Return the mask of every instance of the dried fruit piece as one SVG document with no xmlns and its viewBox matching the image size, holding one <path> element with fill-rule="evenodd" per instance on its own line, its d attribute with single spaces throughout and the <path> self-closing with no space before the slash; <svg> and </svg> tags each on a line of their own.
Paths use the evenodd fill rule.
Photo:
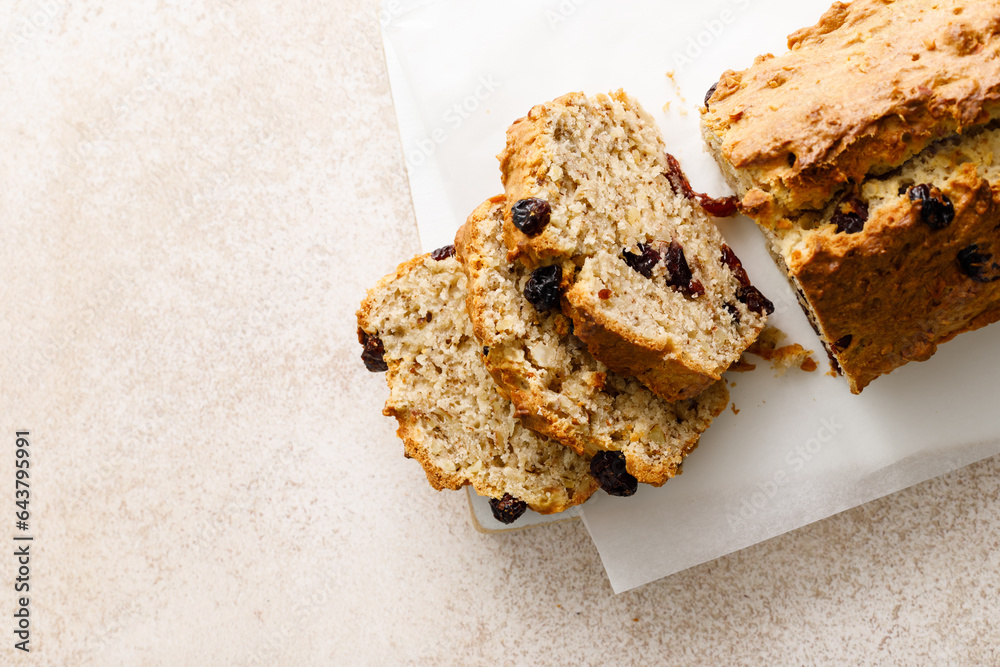
<svg viewBox="0 0 1000 667">
<path fill-rule="evenodd" d="M 538 311 L 543 312 L 558 307 L 560 302 L 561 292 L 562 269 L 560 264 L 536 268 L 532 273 L 524 289 L 524 296 Z"/>
<path fill-rule="evenodd" d="M 704 289 L 700 282 L 694 279 L 681 245 L 676 241 L 672 241 L 665 255 L 664 264 L 668 274 L 667 279 L 667 284 L 689 294 L 698 295 L 704 294 Z"/>
<path fill-rule="evenodd" d="M 723 308 L 730 314 L 735 324 L 739 324 L 741 320 L 740 312 L 736 306 L 731 303 L 727 302 L 723 304 Z"/>
<path fill-rule="evenodd" d="M 491 499 L 489 502 L 493 516 L 498 521 L 505 524 L 511 524 L 523 515 L 527 508 L 527 504 L 523 501 L 519 500 L 506 492 L 501 499 Z"/>
<path fill-rule="evenodd" d="M 357 331 L 359 341 L 364 347 L 361 357 L 367 370 L 371 372 L 384 372 L 388 370 L 387 364 L 384 360 L 384 346 L 382 341 L 375 335 L 369 334 L 359 327 Z"/>
<path fill-rule="evenodd" d="M 720 198 L 713 198 L 701 193 L 696 193 L 696 197 L 704 210 L 710 215 L 714 217 L 730 217 L 734 215 L 738 212 L 738 208 L 739 198 L 735 196 Z"/>
<path fill-rule="evenodd" d="M 706 212 L 715 217 L 728 217 L 734 215 L 738 210 L 739 199 L 735 196 L 723 198 L 713 198 L 706 194 L 695 192 L 686 176 L 683 172 L 678 161 L 668 153 L 666 155 L 668 167 L 664 174 L 675 193 L 680 194 L 689 199 L 697 200 Z"/>
<path fill-rule="evenodd" d="M 722 243 L 722 262 L 730 268 L 737 280 L 741 286 L 750 286 L 750 280 L 741 262 L 737 256 L 728 245 Z"/>
<path fill-rule="evenodd" d="M 647 278 L 651 278 L 653 269 L 661 258 L 659 253 L 649 245 L 640 242 L 638 245 L 639 255 L 623 249 L 622 256 L 626 264 L 631 268 Z"/>
<path fill-rule="evenodd" d="M 604 491 L 610 495 L 627 497 L 632 495 L 636 492 L 638 484 L 637 479 L 627 471 L 624 455 L 620 452 L 600 451 L 593 458 L 591 462 L 591 473 L 598 481 Z"/>
<path fill-rule="evenodd" d="M 736 294 L 737 299 L 746 305 L 748 309 L 758 314 L 764 314 L 771 315 L 774 311 L 773 303 L 769 300 L 755 287 L 751 285 L 738 287 Z"/>
<path fill-rule="evenodd" d="M 704 104 L 707 110 L 709 106 L 709 101 L 712 96 L 715 92 L 718 86 L 719 82 L 718 81 L 712 85 L 708 90 L 704 98 Z"/>
<path fill-rule="evenodd" d="M 609 299 L 612 295 L 611 290 L 604 288 L 599 291 L 598 295 L 600 299 L 605 300 Z"/>
<path fill-rule="evenodd" d="M 447 245 L 435 250 L 430 253 L 433 260 L 440 261 L 455 255 L 455 245 Z"/>
<path fill-rule="evenodd" d="M 992 258 L 992 254 L 980 252 L 978 244 L 971 244 L 958 252 L 957 259 L 961 269 L 968 277 L 977 282 L 984 283 L 994 282 L 1000 279 L 1000 274 L 990 277 L 985 276 L 985 271 L 990 268 L 988 264 Z M 1000 271 L 1000 264 L 992 263 L 992 270 Z"/>
<path fill-rule="evenodd" d="M 838 232 L 852 234 L 861 232 L 869 216 L 868 205 L 854 194 L 849 192 L 837 205 L 830 221 L 835 224 Z"/>
<path fill-rule="evenodd" d="M 537 198 L 521 199 L 513 205 L 511 211 L 513 224 L 521 231 L 529 237 L 537 236 L 548 224 L 550 220 L 551 208 L 547 201 Z"/>
<path fill-rule="evenodd" d="M 835 354 L 839 354 L 845 351 L 850 345 L 852 343 L 853 337 L 851 334 L 846 334 L 848 335 L 843 336 L 833 343 L 832 350 Z"/>
<path fill-rule="evenodd" d="M 910 188 L 907 195 L 911 201 L 919 203 L 921 220 L 931 228 L 937 230 L 945 228 L 953 221 L 955 214 L 954 206 L 948 197 L 936 187 L 928 184 L 920 184 Z"/>
</svg>

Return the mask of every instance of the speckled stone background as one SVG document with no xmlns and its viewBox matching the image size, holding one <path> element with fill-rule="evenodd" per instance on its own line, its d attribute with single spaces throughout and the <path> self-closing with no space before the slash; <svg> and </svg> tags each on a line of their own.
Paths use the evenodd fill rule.
<svg viewBox="0 0 1000 667">
<path fill-rule="evenodd" d="M 991 460 L 616 597 L 583 526 L 577 521 L 497 536 L 474 532 L 463 493 L 434 493 L 394 436 L 394 422 L 379 413 L 387 393 L 382 376 L 366 373 L 358 358 L 354 313 L 366 287 L 419 249 L 381 49 L 375 0 L 294 3 L 171 0 L 102 3 L 73 0 L 14 0 L 0 8 L 0 437 L 0 553 L 12 553 L 14 430 L 32 430 L 31 655 L 13 650 L 14 557 L 0 556 L 1 664 L 87 665 L 352 664 L 996 664 L 1000 659 L 1000 459 Z"/>
</svg>

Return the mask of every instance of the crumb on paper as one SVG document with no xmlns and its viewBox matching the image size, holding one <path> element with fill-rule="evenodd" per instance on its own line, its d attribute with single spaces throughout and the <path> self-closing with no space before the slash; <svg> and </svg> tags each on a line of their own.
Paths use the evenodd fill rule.
<svg viewBox="0 0 1000 667">
<path fill-rule="evenodd" d="M 670 107 L 671 103 L 672 102 L 668 101 L 663 105 L 662 110 L 664 113 L 669 112 Z"/>
<path fill-rule="evenodd" d="M 673 70 L 669 70 L 666 72 L 666 76 L 671 83 L 674 93 L 678 97 L 682 104 L 686 105 L 687 104 L 686 100 L 681 92 L 680 87 L 675 77 L 676 72 Z"/>
<path fill-rule="evenodd" d="M 775 349 L 772 353 L 771 363 L 773 368 L 781 375 L 785 374 L 792 367 L 800 367 L 813 351 L 804 349 L 799 343 L 792 344 Z"/>
<path fill-rule="evenodd" d="M 767 326 L 763 329 L 755 342 L 746 351 L 760 357 L 771 363 L 772 367 L 779 376 L 784 375 L 791 367 L 797 367 L 809 373 L 817 369 L 817 363 L 811 358 L 812 350 L 807 350 L 797 343 L 782 346 L 778 344 L 787 336 L 782 331 L 774 327 Z"/>
<path fill-rule="evenodd" d="M 738 415 L 740 411 L 735 405 L 735 403 L 731 403 L 731 409 L 734 415 Z"/>
<path fill-rule="evenodd" d="M 756 339 L 747 349 L 748 352 L 769 361 L 773 358 L 774 352 L 778 345 L 787 336 L 781 330 L 770 326 L 765 326 Z"/>
</svg>

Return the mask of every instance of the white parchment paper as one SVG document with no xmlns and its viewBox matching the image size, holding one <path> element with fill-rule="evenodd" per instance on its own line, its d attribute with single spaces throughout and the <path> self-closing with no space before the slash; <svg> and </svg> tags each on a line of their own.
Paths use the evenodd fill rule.
<svg viewBox="0 0 1000 667">
<path fill-rule="evenodd" d="M 580 512 L 600 553 L 614 590 L 620 592 L 750 545 L 1000 452 L 1000 414 L 995 386 L 1000 373 L 1000 325 L 964 335 L 942 347 L 932 360 L 904 367 L 870 385 L 860 397 L 851 395 L 843 379 L 830 377 L 821 346 L 750 220 L 741 217 L 720 222 L 722 232 L 741 258 L 757 286 L 777 305 L 770 323 L 815 353 L 820 369 L 812 374 L 794 370 L 778 378 L 765 361 L 752 373 L 728 374 L 734 407 L 719 418 L 686 461 L 683 474 L 659 489 L 644 487 L 631 499 L 612 498 L 599 493 Z M 829 4 L 826 0 L 704 0 L 697 2 L 566 0 L 556 1 L 385 0 L 381 17 L 386 55 L 419 231 L 425 251 L 451 243 L 456 229 L 479 202 L 501 191 L 496 155 L 503 146 L 506 127 L 535 104 L 576 89 L 591 94 L 624 87 L 658 119 L 670 151 L 678 157 L 695 188 L 718 196 L 730 193 L 711 157 L 701 147 L 697 109 L 706 91 L 725 69 L 744 69 L 759 53 L 784 51 L 786 34 L 816 21 Z"/>
</svg>

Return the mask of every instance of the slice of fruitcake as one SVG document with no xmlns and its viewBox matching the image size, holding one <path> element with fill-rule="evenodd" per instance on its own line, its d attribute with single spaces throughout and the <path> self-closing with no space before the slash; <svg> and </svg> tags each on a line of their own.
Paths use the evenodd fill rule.
<svg viewBox="0 0 1000 667">
<path fill-rule="evenodd" d="M 516 408 L 499 394 L 482 361 L 482 347 L 474 336 L 465 308 L 465 277 L 450 247 L 405 262 L 368 292 L 358 312 L 359 339 L 364 347 L 362 356 L 369 371 L 385 371 L 390 394 L 383 413 L 396 418 L 407 456 L 419 461 L 434 489 L 456 489 L 469 484 L 481 495 L 491 498 L 494 513 L 500 521 L 513 522 L 528 507 L 540 513 L 558 512 L 585 501 L 599 486 L 590 471 L 590 459 L 525 428 L 515 416 Z"/>
<path fill-rule="evenodd" d="M 622 465 L 640 482 L 659 485 L 675 475 L 686 454 L 696 445 L 701 434 L 728 403 L 728 392 L 724 381 L 713 384 L 697 397 L 670 403 L 657 396 L 633 378 L 617 374 L 595 359 L 571 332 L 573 322 L 558 310 L 559 299 L 533 298 L 539 282 L 523 265 L 507 262 L 503 240 L 504 196 L 483 202 L 469 218 L 456 237 L 457 254 L 467 275 L 468 311 L 487 366 L 501 390 L 511 398 L 524 424 L 605 465 Z"/>
<path fill-rule="evenodd" d="M 503 235 L 510 259 L 522 262 L 539 282 L 555 283 L 563 311 L 573 319 L 576 333 L 595 357 L 620 374 L 635 376 L 667 401 L 694 397 L 715 381 L 756 337 L 774 306 L 755 288 L 704 207 L 720 213 L 718 203 L 692 192 L 676 161 L 667 153 L 655 122 L 632 98 L 621 91 L 589 98 L 577 92 L 534 107 L 508 129 L 506 149 L 499 156 L 507 203 Z"/>
</svg>

